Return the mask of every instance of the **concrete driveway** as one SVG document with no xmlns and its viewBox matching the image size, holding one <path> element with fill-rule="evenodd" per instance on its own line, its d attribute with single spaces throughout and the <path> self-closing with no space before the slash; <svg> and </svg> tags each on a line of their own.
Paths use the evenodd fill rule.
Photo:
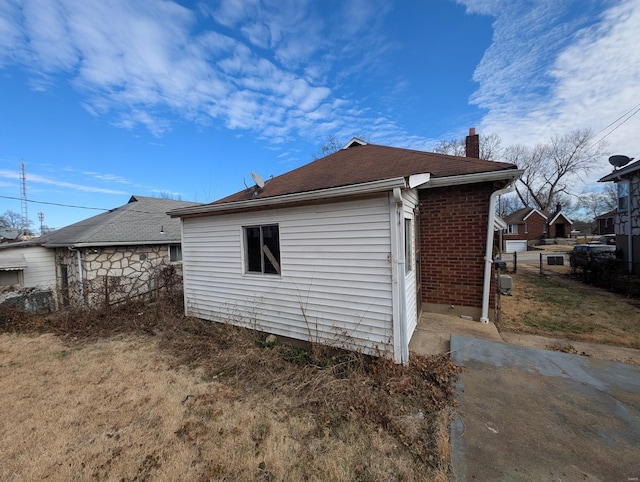
<svg viewBox="0 0 640 482">
<path fill-rule="evenodd" d="M 457 414 L 451 428 L 452 460 L 454 480 L 503 481 L 640 481 L 640 367 L 621 363 L 461 336 L 452 335 L 450 349 L 455 362 L 465 367 L 457 386 Z"/>
</svg>

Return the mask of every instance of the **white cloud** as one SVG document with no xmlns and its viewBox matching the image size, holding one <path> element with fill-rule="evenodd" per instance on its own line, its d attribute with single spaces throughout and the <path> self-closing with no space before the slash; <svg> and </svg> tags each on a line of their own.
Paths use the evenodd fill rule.
<svg viewBox="0 0 640 482">
<path fill-rule="evenodd" d="M 292 137 L 319 138 L 330 128 L 339 127 L 350 134 L 371 123 L 364 109 L 358 114 L 346 109 L 356 101 L 338 98 L 335 89 L 345 75 L 375 66 L 375 56 L 386 49 L 388 42 L 380 32 L 379 24 L 389 8 L 383 0 L 347 0 L 336 3 L 332 9 L 311 0 L 222 0 L 215 8 L 202 4 L 194 11 L 168 0 L 133 2 L 126 0 L 105 0 L 98 2 L 78 2 L 74 0 L 11 0 L 0 7 L 0 45 L 11 46 L 12 55 L 0 52 L 0 66 L 17 63 L 31 75 L 30 83 L 34 89 L 47 90 L 57 83 L 69 81 L 83 96 L 81 103 L 91 115 L 106 117 L 114 126 L 129 129 L 144 128 L 159 138 L 172 128 L 172 119 L 179 118 L 204 125 L 219 121 L 229 128 L 250 132 L 277 145 Z"/>
<path fill-rule="evenodd" d="M 86 192 L 106 194 L 116 194 L 120 195 L 127 194 L 123 191 L 115 190 L 91 186 L 72 183 L 49 178 L 44 176 L 26 172 L 26 179 L 27 183 L 43 184 L 56 186 L 79 191 Z M 0 178 L 11 179 L 20 179 L 20 175 L 17 171 L 5 170 L 0 170 Z"/>
<path fill-rule="evenodd" d="M 460 0 L 472 12 L 495 16 L 493 44 L 486 52 L 473 77 L 480 85 L 471 100 L 488 111 L 481 124 L 481 131 L 500 134 L 506 144 L 519 143 L 533 144 L 547 141 L 551 136 L 582 128 L 591 128 L 596 133 L 640 103 L 638 96 L 638 80 L 640 76 L 640 51 L 636 47 L 640 42 L 640 0 L 628 0 L 601 2 L 558 2 L 554 0 L 527 2 Z M 608 134 L 609 151 L 638 157 L 640 146 L 636 139 L 640 126 L 640 114 L 621 125 L 616 124 L 596 135 L 597 140 Z M 601 167 L 589 177 L 596 179 L 610 170 L 604 155 Z"/>
</svg>

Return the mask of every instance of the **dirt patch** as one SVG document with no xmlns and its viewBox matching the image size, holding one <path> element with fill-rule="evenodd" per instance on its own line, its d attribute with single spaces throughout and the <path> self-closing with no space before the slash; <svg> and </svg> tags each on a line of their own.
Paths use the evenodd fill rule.
<svg viewBox="0 0 640 482">
<path fill-rule="evenodd" d="M 161 304 L 131 306 L 103 314 L 64 314 L 46 317 L 6 316 L 0 336 L 0 406 L 4 407 L 0 429 L 0 480 L 36 480 L 47 476 L 62 480 L 82 479 L 124 480 L 447 480 L 449 472 L 448 419 L 453 396 L 451 387 L 460 369 L 447 357 L 412 357 L 410 367 L 397 366 L 387 360 L 314 347 L 310 352 L 284 344 L 268 345 L 262 335 L 235 327 L 186 318 L 176 309 Z"/>
</svg>

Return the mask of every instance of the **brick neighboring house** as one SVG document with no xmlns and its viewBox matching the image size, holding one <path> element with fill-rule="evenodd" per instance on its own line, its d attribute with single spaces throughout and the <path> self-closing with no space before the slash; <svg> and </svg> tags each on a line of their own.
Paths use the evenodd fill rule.
<svg viewBox="0 0 640 482">
<path fill-rule="evenodd" d="M 373 355 L 388 355 L 400 364 L 408 362 L 408 345 L 422 311 L 471 316 L 487 323 L 494 314 L 492 250 L 495 227 L 495 200 L 523 173 L 512 164 L 478 159 L 478 139 L 472 131 L 467 141 L 467 158 L 370 144 L 354 138 L 344 148 L 328 156 L 210 204 L 175 210 L 168 214 L 182 219 L 185 308 L 186 314 L 214 321 L 228 322 L 295 339 L 360 350 Z"/>
<path fill-rule="evenodd" d="M 573 222 L 561 212 L 561 205 L 557 203 L 555 211 L 551 213 L 530 207 L 523 208 L 507 216 L 504 220 L 508 225 L 503 234 L 504 246 L 505 252 L 509 252 L 526 250 L 528 246 L 536 245 L 540 240 L 550 238 L 570 238 Z"/>
<path fill-rule="evenodd" d="M 615 220 L 617 213 L 617 209 L 613 210 L 596 217 L 596 234 L 600 235 L 611 234 L 615 234 Z"/>
</svg>

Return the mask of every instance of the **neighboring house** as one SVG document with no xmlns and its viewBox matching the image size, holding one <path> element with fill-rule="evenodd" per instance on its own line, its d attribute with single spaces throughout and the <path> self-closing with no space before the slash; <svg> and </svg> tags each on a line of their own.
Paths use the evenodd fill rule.
<svg viewBox="0 0 640 482">
<path fill-rule="evenodd" d="M 171 211 L 169 215 L 182 218 L 185 313 L 213 321 L 229 322 L 296 339 L 359 350 L 366 353 L 392 356 L 397 363 L 408 362 L 408 346 L 421 310 L 471 316 L 486 323 L 493 314 L 492 271 L 495 199 L 523 173 L 511 164 L 477 159 L 477 152 L 466 158 L 370 144 L 354 138 L 341 150 L 263 183 L 259 177 L 256 185 L 213 203 Z"/>
<path fill-rule="evenodd" d="M 570 238 L 573 222 L 566 216 L 562 213 L 560 204 L 556 204 L 556 210 L 552 213 L 543 211 L 530 207 L 526 207 L 514 212 L 505 218 L 507 226 L 503 234 L 504 248 L 505 252 L 526 251 L 529 245 L 536 245 L 540 240 L 548 238 Z"/>
<path fill-rule="evenodd" d="M 598 182 L 615 182 L 617 187 L 618 205 L 615 213 L 614 230 L 616 237 L 616 247 L 622 254 L 623 258 L 627 264 L 629 272 L 638 272 L 637 266 L 640 261 L 640 161 L 637 161 L 615 170 L 610 174 L 601 178 Z"/>
<path fill-rule="evenodd" d="M 596 234 L 600 235 L 611 234 L 615 234 L 615 220 L 617 212 L 617 209 L 615 209 L 596 217 L 597 228 L 596 226 Z"/>
<path fill-rule="evenodd" d="M 55 289 L 56 295 L 52 303 L 57 307 L 79 304 L 113 303 L 125 298 L 142 295 L 157 288 L 163 268 L 171 263 L 181 261 L 180 222 L 166 215 L 167 210 L 197 205 L 195 203 L 148 197 L 132 196 L 127 204 L 28 241 L 0 246 L 0 269 L 4 286 L 4 299 L 25 294 L 26 288 Z"/>
<path fill-rule="evenodd" d="M 6 229 L 0 229 L 0 243 L 10 242 L 14 242 L 19 241 L 22 235 L 23 231 L 22 229 L 17 229 L 10 228 Z"/>
</svg>

